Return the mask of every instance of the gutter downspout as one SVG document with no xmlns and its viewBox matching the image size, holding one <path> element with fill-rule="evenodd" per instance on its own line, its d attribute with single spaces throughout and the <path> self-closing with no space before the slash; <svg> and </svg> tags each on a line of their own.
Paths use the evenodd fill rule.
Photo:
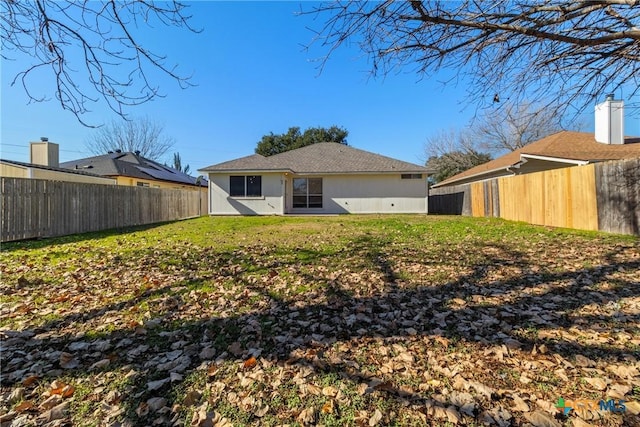
<svg viewBox="0 0 640 427">
<path fill-rule="evenodd" d="M 512 176 L 514 176 L 518 175 L 516 170 L 513 169 L 519 169 L 523 164 L 527 163 L 527 159 L 521 157 L 521 160 L 518 162 L 512 165 L 505 168 L 506 171 L 513 174 Z"/>
</svg>

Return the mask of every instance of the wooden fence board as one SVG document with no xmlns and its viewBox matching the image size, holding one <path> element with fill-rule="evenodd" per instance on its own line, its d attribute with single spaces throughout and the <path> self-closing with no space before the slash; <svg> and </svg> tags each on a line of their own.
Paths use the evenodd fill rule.
<svg viewBox="0 0 640 427">
<path fill-rule="evenodd" d="M 435 198 L 439 212 L 477 216 L 497 216 L 509 220 L 522 221 L 534 224 L 640 235 L 640 158 L 620 161 L 613 161 L 500 178 L 478 183 L 432 189 L 429 196 L 429 211 L 432 212 L 432 206 Z M 454 194 L 462 194 L 462 187 L 470 199 L 464 203 L 471 208 L 466 212 L 461 212 L 457 209 L 458 200 L 450 196 Z M 455 207 L 447 206 L 446 203 L 455 203 Z"/>
<path fill-rule="evenodd" d="M 600 163 L 595 165 L 595 171 L 597 187 L 598 226 L 600 230 L 619 233 L 640 235 L 640 159 L 633 159 L 625 161 Z"/>
<path fill-rule="evenodd" d="M 596 187 L 596 183 L 595 164 L 578 167 L 568 168 L 571 178 L 569 193 L 571 195 L 572 223 L 571 227 L 574 228 L 588 230 L 598 230 L 597 192 Z"/>
<path fill-rule="evenodd" d="M 0 203 L 1 208 L 0 241 L 9 241 L 41 237 L 49 237 L 155 223 L 195 217 L 207 213 L 207 195 L 197 190 L 189 191 L 174 189 L 157 189 L 64 182 L 2 177 L 0 181 L 1 196 Z"/>
<path fill-rule="evenodd" d="M 470 184 L 471 206 L 471 215 L 474 217 L 481 217 L 485 216 L 484 190 L 484 186 L 482 182 L 478 183 L 474 183 Z"/>
</svg>

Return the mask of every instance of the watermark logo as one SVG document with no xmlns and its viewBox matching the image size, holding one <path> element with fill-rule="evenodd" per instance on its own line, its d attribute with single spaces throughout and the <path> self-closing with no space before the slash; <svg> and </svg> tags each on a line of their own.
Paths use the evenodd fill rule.
<svg viewBox="0 0 640 427">
<path fill-rule="evenodd" d="M 597 411 L 617 413 L 624 413 L 626 409 L 624 400 L 615 400 L 611 399 L 605 400 L 588 400 L 584 399 L 574 400 L 565 400 L 564 398 L 560 397 L 554 406 L 567 417 L 572 411 L 576 411 L 580 413 L 587 411 Z"/>
</svg>

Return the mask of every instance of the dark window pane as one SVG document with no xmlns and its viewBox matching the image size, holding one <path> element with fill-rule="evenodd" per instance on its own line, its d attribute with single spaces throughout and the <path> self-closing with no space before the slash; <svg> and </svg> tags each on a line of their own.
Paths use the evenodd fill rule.
<svg viewBox="0 0 640 427">
<path fill-rule="evenodd" d="M 262 197 L 261 184 L 261 176 L 247 176 L 247 181 L 246 179 L 247 184 L 246 195 L 249 197 Z"/>
<path fill-rule="evenodd" d="M 309 194 L 320 195 L 322 194 L 322 178 L 310 178 L 308 180 Z"/>
<path fill-rule="evenodd" d="M 322 208 L 322 196 L 309 196 L 309 208 Z"/>
<path fill-rule="evenodd" d="M 230 196 L 235 197 L 241 197 L 245 196 L 245 176 L 230 176 Z"/>
<path fill-rule="evenodd" d="M 293 194 L 296 195 L 306 195 L 307 193 L 307 179 L 305 178 L 295 178 L 293 181 Z"/>
<path fill-rule="evenodd" d="M 307 200 L 306 196 L 293 196 L 293 207 L 296 208 L 306 208 L 307 206 Z"/>
</svg>

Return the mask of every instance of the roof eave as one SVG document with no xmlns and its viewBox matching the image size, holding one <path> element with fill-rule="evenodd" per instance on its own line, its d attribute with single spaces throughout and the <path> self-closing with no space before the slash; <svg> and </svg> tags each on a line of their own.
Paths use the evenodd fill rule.
<svg viewBox="0 0 640 427">
<path fill-rule="evenodd" d="M 517 166 L 520 162 L 520 161 L 513 164 L 493 169 L 487 171 L 479 172 L 475 174 L 465 176 L 458 179 L 449 181 L 447 180 L 441 182 L 433 185 L 432 188 L 436 188 L 447 185 L 459 185 L 458 182 L 468 180 L 479 177 L 479 176 L 492 174 L 501 171 L 510 172 L 509 169 Z"/>
<path fill-rule="evenodd" d="M 561 163 L 568 163 L 578 165 L 586 165 L 590 163 L 590 160 L 582 160 L 565 158 L 539 155 L 521 153 L 521 158 L 527 159 L 531 159 L 547 161 Z"/>
<path fill-rule="evenodd" d="M 291 169 L 264 169 L 256 168 L 244 169 L 240 168 L 228 169 L 209 169 L 205 168 L 203 169 L 199 169 L 198 172 L 213 174 L 244 173 L 244 174 L 251 173 L 294 173 Z"/>
</svg>

